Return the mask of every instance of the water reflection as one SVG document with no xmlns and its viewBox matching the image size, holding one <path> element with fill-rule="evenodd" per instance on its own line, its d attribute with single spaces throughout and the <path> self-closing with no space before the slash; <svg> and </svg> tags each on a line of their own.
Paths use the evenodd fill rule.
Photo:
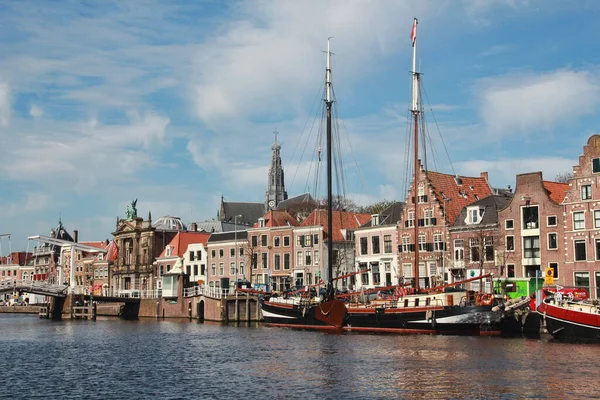
<svg viewBox="0 0 600 400">
<path fill-rule="evenodd" d="M 0 382 L 3 398 L 109 398 L 113 399 L 150 398 L 287 398 L 318 399 L 459 398 L 570 398 L 595 396 L 594 383 L 600 346 L 554 343 L 545 338 L 538 340 L 436 336 L 409 336 L 348 334 L 336 335 L 264 327 L 254 324 L 225 325 L 214 323 L 199 324 L 185 320 L 158 321 L 149 319 L 137 322 L 114 320 L 52 322 L 34 317 L 0 314 L 0 350 L 3 355 L 5 371 L 20 371 L 6 374 Z"/>
</svg>

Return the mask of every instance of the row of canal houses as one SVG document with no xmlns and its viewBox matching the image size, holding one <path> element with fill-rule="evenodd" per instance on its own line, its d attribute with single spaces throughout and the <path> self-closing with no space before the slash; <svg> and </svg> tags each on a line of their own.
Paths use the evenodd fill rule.
<svg viewBox="0 0 600 400">
<path fill-rule="evenodd" d="M 412 182 L 406 201 L 394 204 L 375 215 L 338 210 L 333 213 L 333 232 L 327 232 L 327 212 L 317 207 L 301 222 L 287 211 L 272 209 L 252 224 L 221 224 L 219 229 L 205 227 L 205 223 L 195 223 L 186 228 L 177 217 L 163 217 L 153 224 L 150 214 L 146 220 L 136 215 L 118 220 L 112 241 L 85 243 L 105 249 L 106 255 L 75 252 L 76 284 L 98 292 L 160 293 L 164 288 L 165 276 L 182 274 L 187 286 L 203 285 L 218 290 L 232 290 L 236 281 L 250 281 L 257 287 L 282 290 L 298 285 L 316 284 L 326 280 L 327 240 L 333 240 L 334 276 L 346 276 L 336 281 L 337 289 L 361 289 L 394 284 L 413 279 L 414 249 L 418 245 L 420 287 L 429 287 L 489 273 L 493 274 L 494 280 L 515 281 L 540 277 L 550 268 L 558 285 L 589 287 L 593 297 L 598 297 L 600 282 L 600 134 L 590 137 L 568 183 L 545 181 L 540 171 L 517 175 L 515 190 L 492 188 L 484 171 L 477 177 L 457 176 L 421 169 L 419 182 Z M 55 280 L 61 268 L 63 277 L 69 277 L 70 249 L 66 244 L 59 251 L 58 259 L 44 258 L 55 267 L 50 269 L 35 256 L 33 276 L 43 272 Z M 415 223 L 419 235 L 415 239 Z M 419 205 L 415 216 L 415 203 Z"/>
</svg>

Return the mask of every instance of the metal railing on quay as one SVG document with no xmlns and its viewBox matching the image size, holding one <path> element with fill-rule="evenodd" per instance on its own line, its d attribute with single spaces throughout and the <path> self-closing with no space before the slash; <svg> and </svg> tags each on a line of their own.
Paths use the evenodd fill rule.
<svg viewBox="0 0 600 400">
<path fill-rule="evenodd" d="M 205 296 L 219 299 L 230 294 L 229 288 L 223 288 L 225 289 L 212 287 L 201 285 L 203 286 L 196 286 L 192 287 L 184 288 L 184 297 L 192 297 L 201 295 Z"/>
</svg>

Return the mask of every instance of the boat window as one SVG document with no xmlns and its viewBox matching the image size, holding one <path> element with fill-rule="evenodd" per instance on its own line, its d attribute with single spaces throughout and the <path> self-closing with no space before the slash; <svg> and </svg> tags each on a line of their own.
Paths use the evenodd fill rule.
<svg viewBox="0 0 600 400">
<path fill-rule="evenodd" d="M 414 306 L 417 307 L 419 306 L 419 298 L 416 298 L 414 302 Z"/>
<path fill-rule="evenodd" d="M 426 298 L 426 306 L 430 306 L 431 302 L 431 300 L 428 296 L 428 298 Z"/>
<path fill-rule="evenodd" d="M 404 301 L 404 307 L 406 307 L 407 309 L 409 302 L 409 301 L 410 300 L 406 299 Z"/>
</svg>

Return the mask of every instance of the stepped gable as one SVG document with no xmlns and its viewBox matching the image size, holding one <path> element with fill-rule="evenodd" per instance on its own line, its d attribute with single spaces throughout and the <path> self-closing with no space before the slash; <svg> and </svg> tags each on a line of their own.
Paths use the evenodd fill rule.
<svg viewBox="0 0 600 400">
<path fill-rule="evenodd" d="M 551 181 L 543 181 L 543 185 L 549 196 L 551 200 L 558 204 L 561 204 L 565 198 L 566 194 L 569 189 L 569 183 L 563 183 Z"/>
<path fill-rule="evenodd" d="M 276 210 L 272 210 L 267 213 L 263 217 L 265 221 L 264 227 L 270 227 L 293 226 L 300 226 L 300 224 L 295 218 L 285 211 Z M 258 229 L 258 223 L 255 223 L 253 227 Z"/>
<path fill-rule="evenodd" d="M 341 231 L 344 229 L 354 230 L 367 223 L 371 218 L 370 214 L 350 212 L 338 210 L 333 210 L 332 215 L 333 242 L 343 242 L 347 240 Z M 327 210 L 323 209 L 316 209 L 306 218 L 300 226 L 307 227 L 309 226 L 322 225 L 324 229 L 324 238 L 326 239 L 330 236 L 327 231 L 328 225 Z"/>
<path fill-rule="evenodd" d="M 431 189 L 434 193 L 441 207 L 444 208 L 444 203 L 447 208 L 445 213 L 448 225 L 452 225 L 464 207 L 474 202 L 492 195 L 492 190 L 487 180 L 487 173 L 482 173 L 480 177 L 475 177 L 457 176 L 431 171 L 425 171 L 427 177 L 431 185 Z M 452 199 L 445 202 L 444 199 Z"/>
<path fill-rule="evenodd" d="M 190 244 L 203 243 L 205 247 L 211 234 L 204 232 L 187 232 L 179 231 L 171 241 L 169 245 L 172 249 L 171 253 L 171 257 L 176 256 L 183 257 L 184 253 L 187 249 Z M 160 257 L 166 257 L 166 247 L 161 253 Z"/>
</svg>

